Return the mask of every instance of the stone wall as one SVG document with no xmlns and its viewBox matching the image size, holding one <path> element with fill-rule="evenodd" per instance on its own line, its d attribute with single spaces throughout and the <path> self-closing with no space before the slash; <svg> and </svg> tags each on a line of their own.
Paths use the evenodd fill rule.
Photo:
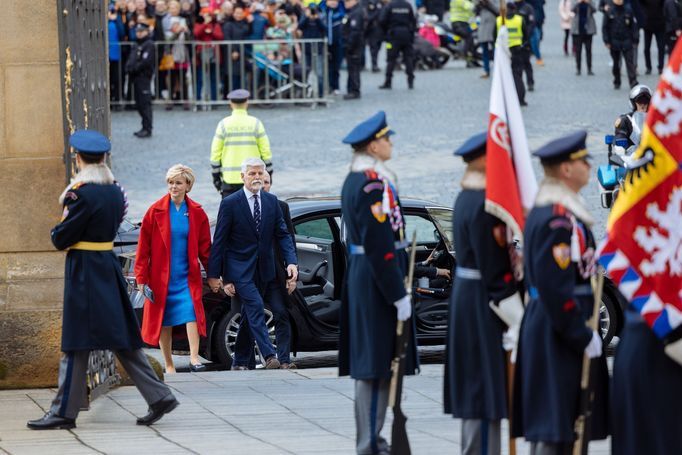
<svg viewBox="0 0 682 455">
<path fill-rule="evenodd" d="M 65 167 L 63 161 L 63 135 L 57 9 L 54 0 L 3 0 L 3 25 L 0 29 L 0 170 L 2 194 L 0 198 L 0 329 L 0 388 L 55 385 L 57 376 L 60 340 L 64 253 L 54 251 L 50 239 L 50 230 L 59 220 L 62 211 L 57 200 L 65 184 Z"/>
</svg>

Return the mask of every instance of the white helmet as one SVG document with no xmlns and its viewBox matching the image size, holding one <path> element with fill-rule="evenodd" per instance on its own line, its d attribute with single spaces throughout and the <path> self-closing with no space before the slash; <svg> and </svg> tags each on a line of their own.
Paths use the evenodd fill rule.
<svg viewBox="0 0 682 455">
<path fill-rule="evenodd" d="M 637 110 L 636 102 L 639 98 L 642 103 L 644 100 L 645 97 L 647 105 L 652 97 L 652 93 L 651 89 L 647 86 L 642 84 L 638 84 L 631 89 L 629 95 L 629 99 L 633 110 Z"/>
</svg>

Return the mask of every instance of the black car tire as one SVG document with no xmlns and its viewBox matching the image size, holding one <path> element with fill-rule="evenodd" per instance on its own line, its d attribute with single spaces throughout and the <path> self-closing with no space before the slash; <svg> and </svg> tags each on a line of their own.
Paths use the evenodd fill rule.
<svg viewBox="0 0 682 455">
<path fill-rule="evenodd" d="M 608 346 L 615 335 L 620 325 L 622 316 L 617 305 L 616 297 L 609 293 L 608 289 L 605 287 L 602 297 L 602 303 L 599 310 L 599 322 L 600 334 L 602 337 L 604 347 Z"/>
<path fill-rule="evenodd" d="M 225 369 L 231 369 L 234 356 L 234 346 L 241 317 L 241 313 L 233 309 L 226 314 L 220 321 L 215 336 L 215 350 L 218 360 Z M 265 308 L 265 319 L 271 341 L 275 346 L 275 339 L 274 318 L 272 313 L 269 309 Z M 265 361 L 262 357 L 257 347 L 254 347 L 256 355 L 256 364 L 265 365 Z"/>
</svg>

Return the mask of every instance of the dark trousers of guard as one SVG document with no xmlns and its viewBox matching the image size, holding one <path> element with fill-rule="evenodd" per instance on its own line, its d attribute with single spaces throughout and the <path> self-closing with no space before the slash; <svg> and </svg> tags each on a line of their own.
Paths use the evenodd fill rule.
<svg viewBox="0 0 682 455">
<path fill-rule="evenodd" d="M 621 60 L 625 61 L 626 70 L 630 87 L 634 86 L 637 82 L 635 65 L 634 60 L 634 52 L 633 48 L 622 50 L 617 50 L 612 48 L 610 51 L 613 63 L 613 68 L 612 68 L 614 80 L 613 82 L 615 88 L 619 88 L 621 84 Z"/>
<path fill-rule="evenodd" d="M 240 190 L 243 188 L 243 184 L 230 184 L 223 182 L 222 185 L 221 193 L 221 197 L 224 198 L 235 192 Z"/>
<path fill-rule="evenodd" d="M 366 39 L 370 54 L 371 60 L 372 70 L 378 69 L 378 55 L 380 51 L 381 45 L 383 38 L 383 33 L 380 27 L 377 24 L 368 34 Z M 363 56 L 364 58 L 364 51 Z"/>
<path fill-rule="evenodd" d="M 361 83 L 360 75 L 362 68 L 362 54 L 364 50 L 364 43 L 359 51 L 346 53 L 347 70 L 348 74 L 347 85 L 347 93 L 359 96 Z"/>
<path fill-rule="evenodd" d="M 149 78 L 138 76 L 134 80 L 134 92 L 136 108 L 142 119 L 142 129 L 150 132 L 152 131 L 152 127 L 151 82 Z"/>
<path fill-rule="evenodd" d="M 414 80 L 414 52 L 413 43 L 390 43 L 390 46 L 387 45 L 387 57 L 386 78 L 386 82 L 389 86 L 391 83 L 393 72 L 400 55 L 402 55 L 403 61 L 405 65 L 405 70 L 407 77 L 408 83 L 411 87 Z"/>
<path fill-rule="evenodd" d="M 86 403 L 86 375 L 90 351 L 86 350 L 64 352 L 60 362 L 57 394 L 52 403 L 50 410 L 53 415 L 71 419 L 76 419 L 80 410 Z M 150 406 L 172 395 L 168 386 L 159 380 L 149 363 L 142 349 L 128 350 L 115 351 L 116 356 L 147 403 Z"/>
<path fill-rule="evenodd" d="M 523 72 L 525 65 L 527 51 L 520 46 L 517 46 L 510 48 L 511 54 L 511 60 L 512 72 L 515 85 L 520 104 L 525 106 L 525 87 L 523 79 Z"/>
<path fill-rule="evenodd" d="M 533 69 L 531 61 L 531 57 L 532 53 L 530 47 L 525 45 L 521 47 L 523 54 L 523 70 L 526 75 L 526 80 L 528 87 L 529 91 L 533 91 L 534 85 L 534 80 Z"/>
</svg>

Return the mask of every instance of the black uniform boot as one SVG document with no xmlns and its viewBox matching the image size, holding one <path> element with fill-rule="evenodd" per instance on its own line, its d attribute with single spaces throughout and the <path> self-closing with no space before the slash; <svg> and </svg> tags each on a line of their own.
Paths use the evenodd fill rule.
<svg viewBox="0 0 682 455">
<path fill-rule="evenodd" d="M 386 79 L 383 85 L 379 86 L 379 89 L 391 89 L 392 87 L 391 79 Z"/>
<path fill-rule="evenodd" d="M 408 78 L 408 82 L 407 80 L 408 85 L 408 89 L 412 90 L 413 88 L 414 90 L 414 78 L 412 77 L 413 78 Z"/>
<path fill-rule="evenodd" d="M 32 420 L 27 422 L 27 427 L 34 430 L 59 429 L 71 429 L 76 427 L 75 419 L 66 418 L 48 412 L 41 419 Z"/>
</svg>

